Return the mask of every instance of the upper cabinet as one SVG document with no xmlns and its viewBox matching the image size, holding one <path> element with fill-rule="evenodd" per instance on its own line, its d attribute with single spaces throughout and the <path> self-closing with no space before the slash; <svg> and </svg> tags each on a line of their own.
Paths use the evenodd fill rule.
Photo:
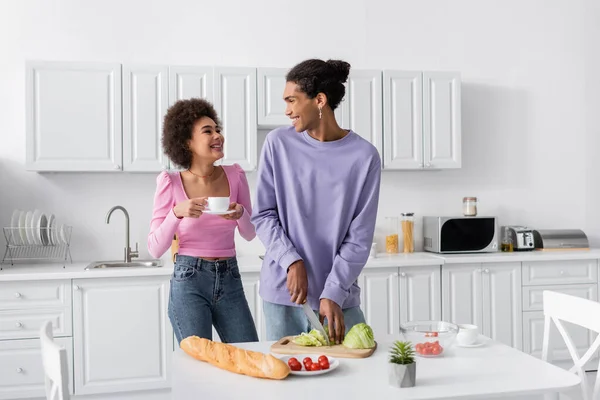
<svg viewBox="0 0 600 400">
<path fill-rule="evenodd" d="M 27 62 L 26 67 L 26 166 L 28 170 L 41 171 L 113 171 L 122 169 L 121 65 L 100 63 Z"/>
<path fill-rule="evenodd" d="M 153 172 L 168 168 L 169 162 L 163 152 L 161 142 L 163 121 L 168 105 L 168 96 L 169 72 L 167 66 L 123 65 L 123 167 L 124 171 L 141 172 Z"/>
<path fill-rule="evenodd" d="M 180 66 L 91 63 L 28 62 L 26 67 L 27 169 L 35 171 L 105 171 L 156 172 L 176 168 L 164 154 L 161 143 L 164 117 L 169 107 L 180 99 L 203 98 L 213 103 L 222 123 L 225 140 L 223 164 L 239 163 L 246 172 L 257 168 L 257 142 L 258 130 L 290 125 L 290 119 L 285 115 L 286 105 L 282 98 L 286 82 L 287 68 L 220 67 L 216 66 Z M 340 127 L 352 130 L 375 146 L 382 158 L 382 167 L 387 170 L 408 170 L 449 169 L 461 167 L 461 86 L 459 73 L 449 72 L 356 70 L 349 74 L 344 97 L 333 113 Z"/>
<path fill-rule="evenodd" d="M 384 168 L 392 170 L 431 169 L 448 169 L 461 167 L 461 101 L 460 78 L 458 73 L 446 72 L 391 71 L 384 71 L 383 85 L 384 121 Z"/>
</svg>

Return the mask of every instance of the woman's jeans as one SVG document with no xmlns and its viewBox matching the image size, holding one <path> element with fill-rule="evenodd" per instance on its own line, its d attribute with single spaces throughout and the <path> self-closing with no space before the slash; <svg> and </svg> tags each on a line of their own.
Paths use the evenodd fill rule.
<svg viewBox="0 0 600 400">
<path fill-rule="evenodd" d="M 222 342 L 227 343 L 258 341 L 257 331 L 244 293 L 236 258 L 213 261 L 205 260 L 200 258 L 182 255 L 177 255 L 174 268 L 174 272 L 170 284 L 170 295 L 168 312 L 178 343 L 189 336 L 196 336 L 212 340 L 212 326 L 214 326 Z"/>
</svg>

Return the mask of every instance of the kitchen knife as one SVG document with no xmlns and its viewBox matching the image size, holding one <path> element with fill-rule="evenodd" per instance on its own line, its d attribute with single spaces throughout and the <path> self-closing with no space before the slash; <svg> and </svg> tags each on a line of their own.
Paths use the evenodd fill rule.
<svg viewBox="0 0 600 400">
<path fill-rule="evenodd" d="M 325 339 L 327 347 L 331 345 L 329 338 L 326 332 L 315 313 L 307 302 L 302 304 L 303 310 L 309 321 L 312 327 L 321 333 Z"/>
</svg>

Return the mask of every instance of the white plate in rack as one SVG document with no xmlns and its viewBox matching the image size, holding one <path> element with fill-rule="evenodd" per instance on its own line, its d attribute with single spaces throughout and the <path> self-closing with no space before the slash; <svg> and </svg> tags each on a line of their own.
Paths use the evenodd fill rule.
<svg viewBox="0 0 600 400">
<path fill-rule="evenodd" d="M 27 239 L 27 245 L 34 245 L 35 241 L 33 235 L 33 223 L 32 225 L 33 217 L 33 212 L 31 211 L 27 211 L 25 218 L 25 222 L 24 227 Z"/>
<path fill-rule="evenodd" d="M 59 243 L 58 242 L 55 235 L 55 218 L 54 214 L 50 214 L 48 217 L 47 225 L 47 229 L 46 229 L 48 237 L 49 243 L 51 245 L 56 245 Z"/>
<path fill-rule="evenodd" d="M 19 244 L 26 245 L 28 244 L 28 242 L 26 230 L 26 214 L 28 214 L 24 211 L 21 211 L 19 215 L 18 229 L 20 238 L 21 238 L 21 243 Z"/>
<path fill-rule="evenodd" d="M 40 245 L 42 244 L 41 237 L 40 225 L 41 221 L 41 215 L 42 215 L 41 211 L 36 209 L 33 213 L 32 219 L 30 225 L 31 231 L 31 235 L 33 239 L 33 243 L 32 244 Z"/>
<path fill-rule="evenodd" d="M 21 211 L 15 208 L 11 217 L 10 230 L 9 235 L 9 240 L 10 244 L 14 245 L 18 245 L 22 244 L 20 235 L 19 230 L 19 222 Z"/>
</svg>

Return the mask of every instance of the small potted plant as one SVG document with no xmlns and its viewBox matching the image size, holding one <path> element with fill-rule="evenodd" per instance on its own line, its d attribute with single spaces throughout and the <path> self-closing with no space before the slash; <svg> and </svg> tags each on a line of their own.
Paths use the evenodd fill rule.
<svg viewBox="0 0 600 400">
<path fill-rule="evenodd" d="M 389 383 L 394 386 L 401 388 L 415 386 L 416 378 L 416 365 L 414 355 L 414 350 L 410 341 L 395 341 L 391 350 L 390 349 L 389 372 Z"/>
</svg>

